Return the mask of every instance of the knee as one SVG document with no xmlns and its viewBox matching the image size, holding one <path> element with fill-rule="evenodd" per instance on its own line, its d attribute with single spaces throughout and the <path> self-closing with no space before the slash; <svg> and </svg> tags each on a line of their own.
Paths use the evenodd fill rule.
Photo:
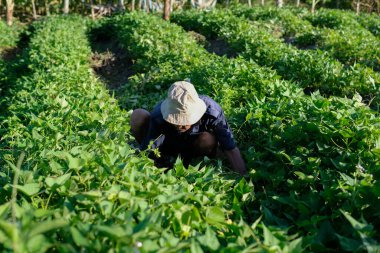
<svg viewBox="0 0 380 253">
<path fill-rule="evenodd" d="M 204 132 L 200 134 L 194 143 L 194 149 L 196 150 L 197 154 L 198 155 L 203 156 L 207 156 L 211 157 L 215 155 L 215 153 L 217 146 L 217 141 L 215 136 L 214 135 L 207 132 Z"/>
<path fill-rule="evenodd" d="M 130 120 L 131 132 L 131 133 L 135 138 L 138 143 L 141 143 L 145 136 L 147 132 L 149 125 L 150 118 L 150 114 L 147 110 L 143 109 L 136 109 L 132 112 Z"/>
<path fill-rule="evenodd" d="M 143 109 L 139 109 L 141 108 L 137 109 L 136 109 L 132 112 L 130 120 L 131 126 L 141 124 L 147 121 L 149 121 L 150 117 L 150 114 L 147 110 Z"/>
</svg>

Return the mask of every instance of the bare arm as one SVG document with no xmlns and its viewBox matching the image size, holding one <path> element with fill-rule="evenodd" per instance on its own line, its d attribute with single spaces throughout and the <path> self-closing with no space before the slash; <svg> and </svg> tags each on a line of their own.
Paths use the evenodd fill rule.
<svg viewBox="0 0 380 253">
<path fill-rule="evenodd" d="M 245 175 L 249 174 L 247 172 L 245 163 L 240 153 L 240 151 L 236 146 L 234 149 L 226 151 L 224 151 L 233 170 L 241 174 L 241 175 Z"/>
</svg>

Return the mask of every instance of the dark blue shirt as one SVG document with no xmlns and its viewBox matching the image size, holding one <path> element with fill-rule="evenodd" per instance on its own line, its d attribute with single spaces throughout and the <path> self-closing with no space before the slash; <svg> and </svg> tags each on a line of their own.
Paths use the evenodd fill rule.
<svg viewBox="0 0 380 253">
<path fill-rule="evenodd" d="M 207 108 L 205 113 L 199 121 L 192 125 L 190 129 L 183 133 L 178 132 L 173 125 L 164 120 L 161 111 L 161 105 L 162 101 L 156 105 L 151 113 L 150 124 L 147 134 L 140 146 L 140 150 L 145 150 L 151 141 L 153 141 L 152 148 L 159 148 L 167 138 L 168 139 L 180 141 L 188 136 L 196 135 L 202 132 L 208 132 L 214 134 L 222 150 L 233 150 L 236 146 L 234 141 L 232 132 L 228 125 L 222 109 L 214 100 L 207 96 L 201 95 L 199 96 L 205 103 Z"/>
</svg>

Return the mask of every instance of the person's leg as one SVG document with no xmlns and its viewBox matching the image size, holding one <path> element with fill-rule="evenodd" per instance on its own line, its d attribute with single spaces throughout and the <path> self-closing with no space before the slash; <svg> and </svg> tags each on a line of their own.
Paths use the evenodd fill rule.
<svg viewBox="0 0 380 253">
<path fill-rule="evenodd" d="M 141 144 L 147 133 L 149 126 L 150 117 L 150 113 L 147 110 L 143 109 L 135 109 L 132 113 L 130 120 L 131 132 L 132 135 L 136 140 L 138 144 Z"/>
<path fill-rule="evenodd" d="M 188 143 L 187 148 L 180 154 L 183 158 L 184 164 L 187 167 L 192 159 L 196 157 L 200 157 L 207 156 L 210 158 L 214 158 L 216 155 L 218 147 L 218 143 L 215 136 L 212 134 L 207 132 L 203 132 L 198 135 L 192 140 Z"/>
<path fill-rule="evenodd" d="M 216 138 L 213 134 L 207 132 L 203 132 L 199 134 L 199 136 L 194 140 L 193 144 L 194 154 L 196 156 L 204 156 L 213 157 L 216 155 L 217 145 L 218 144 Z"/>
</svg>

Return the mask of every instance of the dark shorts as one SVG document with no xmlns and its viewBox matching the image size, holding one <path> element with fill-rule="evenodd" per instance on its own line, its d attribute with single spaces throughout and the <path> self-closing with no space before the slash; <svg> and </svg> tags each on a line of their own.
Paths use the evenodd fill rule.
<svg viewBox="0 0 380 253">
<path fill-rule="evenodd" d="M 162 167 L 166 166 L 170 167 L 178 156 L 182 159 L 185 166 L 189 166 L 188 165 L 192 159 L 202 155 L 199 151 L 195 144 L 198 138 L 202 133 L 195 133 L 197 134 L 185 135 L 177 139 L 168 137 L 166 137 L 163 135 L 157 139 L 157 144 L 161 157 L 157 158 L 156 156 L 154 159 L 156 161 L 157 165 L 161 165 Z"/>
</svg>

